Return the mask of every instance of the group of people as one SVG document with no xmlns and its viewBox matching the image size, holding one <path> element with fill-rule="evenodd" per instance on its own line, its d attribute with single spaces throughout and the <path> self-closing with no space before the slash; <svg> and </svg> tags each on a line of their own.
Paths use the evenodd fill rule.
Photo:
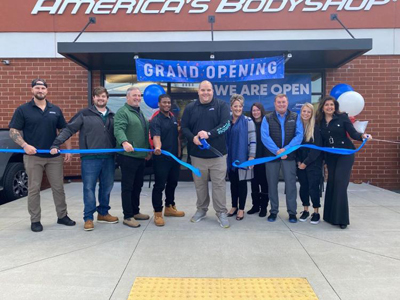
<svg viewBox="0 0 400 300">
<path fill-rule="evenodd" d="M 211 199 L 218 221 L 223 228 L 230 228 L 229 217 L 235 216 L 238 221 L 243 220 L 247 194 L 247 181 L 251 180 L 252 208 L 246 213 L 266 217 L 269 201 L 271 206 L 268 221 L 275 222 L 279 212 L 278 183 L 281 168 L 284 177 L 287 209 L 290 223 L 297 222 L 297 199 L 296 176 L 300 183 L 300 197 L 304 207 L 299 221 L 306 221 L 309 217 L 310 197 L 315 211 L 310 218 L 313 225 L 319 223 L 320 189 L 323 159 L 328 166 L 328 181 L 325 196 L 324 220 L 345 229 L 349 222 L 347 188 L 355 155 L 322 154 L 319 150 L 303 148 L 285 155 L 286 150 L 300 144 L 313 144 L 318 146 L 355 149 L 347 134 L 356 140 L 371 139 L 370 135 L 357 132 L 346 114 L 340 112 L 338 103 L 332 96 L 321 99 L 316 115 L 312 104 L 304 104 L 299 115 L 288 109 L 288 97 L 283 94 L 277 95 L 274 102 L 275 110 L 267 115 L 261 103 L 255 103 L 251 106 L 250 117 L 243 115 L 244 97 L 236 94 L 231 96 L 230 105 L 214 97 L 212 84 L 207 80 L 199 84 L 198 99 L 187 105 L 182 115 L 181 130 L 187 141 L 192 165 L 200 170 L 201 177 L 193 176 L 197 198 L 197 210 L 190 220 L 195 223 L 205 219 Z M 140 226 L 140 220 L 148 220 L 150 216 L 140 212 L 140 198 L 146 161 L 152 158 L 155 178 L 152 194 L 155 226 L 165 226 L 164 217 L 183 217 L 186 213 L 177 209 L 175 202 L 175 192 L 178 182 L 180 166 L 173 158 L 161 154 L 163 149 L 180 158 L 181 150 L 177 118 L 171 113 L 171 97 L 166 94 L 160 95 L 158 102 L 159 110 L 147 121 L 140 108 L 141 92 L 137 87 L 128 88 L 126 95 L 126 102 L 115 114 L 107 106 L 109 95 L 105 87 L 96 87 L 93 91 L 93 105 L 80 111 L 67 124 L 60 108 L 47 100 L 47 82 L 39 78 L 31 82 L 33 99 L 17 108 L 9 125 L 11 138 L 25 150 L 24 163 L 28 178 L 28 208 L 31 218 L 31 230 L 37 232 L 42 231 L 40 201 L 40 193 L 43 171 L 47 174 L 52 191 L 58 218 L 57 223 L 69 226 L 77 224 L 68 216 L 63 185 L 63 163 L 71 160 L 70 153 L 61 158 L 59 151 L 62 144 L 71 149 L 70 137 L 79 131 L 79 149 L 92 149 L 94 153 L 81 153 L 81 172 L 83 184 L 84 218 L 84 231 L 94 230 L 94 215 L 97 211 L 97 222 L 114 224 L 119 222 L 119 218 L 110 214 L 110 195 L 114 182 L 115 160 L 121 168 L 121 194 L 123 214 L 123 224 L 135 228 Z M 256 158 L 276 156 L 284 153 L 281 157 L 266 163 L 246 168 L 234 167 L 233 162 L 242 162 Z M 232 207 L 229 213 L 226 205 L 226 175 L 230 180 Z M 94 151 L 95 149 L 120 148 L 117 154 Z M 99 181 L 98 205 L 94 194 Z M 37 149 L 50 149 L 50 153 L 37 153 Z M 207 149 L 203 148 L 204 139 L 211 146 Z M 150 142 L 154 149 L 151 153 L 142 149 L 150 149 Z M 165 206 L 163 206 L 163 194 L 165 190 Z M 209 179 L 212 185 L 210 199 Z"/>
</svg>

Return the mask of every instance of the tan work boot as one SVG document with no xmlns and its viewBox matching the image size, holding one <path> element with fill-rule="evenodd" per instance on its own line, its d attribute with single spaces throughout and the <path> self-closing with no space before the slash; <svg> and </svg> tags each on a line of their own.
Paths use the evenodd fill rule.
<svg viewBox="0 0 400 300">
<path fill-rule="evenodd" d="M 151 217 L 150 216 L 146 214 L 139 213 L 135 215 L 134 214 L 134 218 L 137 220 L 147 220 Z"/>
<path fill-rule="evenodd" d="M 162 212 L 154 212 L 154 222 L 156 226 L 164 226 L 165 224 L 164 220 L 162 216 Z"/>
<path fill-rule="evenodd" d="M 85 221 L 84 228 L 85 231 L 90 231 L 94 229 L 94 227 L 93 220 L 88 219 L 90 220 Z"/>
<path fill-rule="evenodd" d="M 164 215 L 164 216 L 181 217 L 185 216 L 185 213 L 182 211 L 178 211 L 176 208 L 176 206 L 168 205 L 170 206 L 165 206 Z"/>
<path fill-rule="evenodd" d="M 102 223 L 108 223 L 112 224 L 114 223 L 118 223 L 119 220 L 118 217 L 113 216 L 109 214 L 103 216 L 103 215 L 98 214 L 97 218 L 97 222 Z"/>
<path fill-rule="evenodd" d="M 140 223 L 138 222 L 133 218 L 127 218 L 129 219 L 124 219 L 123 224 L 128 226 L 131 227 L 135 228 L 140 227 Z"/>
</svg>

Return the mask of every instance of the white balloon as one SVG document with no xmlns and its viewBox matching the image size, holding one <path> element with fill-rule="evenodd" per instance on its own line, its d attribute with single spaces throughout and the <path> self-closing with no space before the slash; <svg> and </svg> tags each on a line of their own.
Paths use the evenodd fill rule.
<svg viewBox="0 0 400 300">
<path fill-rule="evenodd" d="M 368 121 L 355 121 L 353 124 L 354 128 L 359 132 L 361 133 L 365 133 L 366 128 L 368 124 Z"/>
<path fill-rule="evenodd" d="M 349 116 L 355 116 L 359 114 L 360 114 L 363 109 L 365 104 L 364 99 L 361 94 L 358 93 L 354 91 L 349 91 L 344 93 L 338 98 L 339 106 L 339 110 L 343 112 L 345 112 L 349 114 Z"/>
</svg>

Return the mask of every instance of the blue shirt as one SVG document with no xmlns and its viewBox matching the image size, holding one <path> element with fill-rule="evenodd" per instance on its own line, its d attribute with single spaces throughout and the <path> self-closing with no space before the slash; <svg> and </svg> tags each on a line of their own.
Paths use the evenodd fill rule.
<svg viewBox="0 0 400 300">
<path fill-rule="evenodd" d="M 285 120 L 288 113 L 287 111 L 283 117 L 275 111 L 276 114 L 281 126 L 282 143 L 283 147 L 286 150 L 294 146 L 299 145 L 302 143 L 304 131 L 303 133 L 303 126 L 299 115 L 296 122 L 296 130 L 294 138 L 290 141 L 288 145 L 284 145 L 285 135 Z M 280 149 L 275 143 L 270 136 L 269 129 L 269 125 L 264 116 L 261 127 L 261 139 L 265 147 L 272 153 L 276 155 L 278 150 Z"/>
</svg>

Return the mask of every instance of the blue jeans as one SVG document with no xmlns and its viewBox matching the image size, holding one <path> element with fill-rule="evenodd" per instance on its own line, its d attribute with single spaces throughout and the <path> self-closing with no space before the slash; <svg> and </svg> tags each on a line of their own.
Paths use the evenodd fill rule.
<svg viewBox="0 0 400 300">
<path fill-rule="evenodd" d="M 110 208 L 109 204 L 111 191 L 113 187 L 115 167 L 114 156 L 109 158 L 101 159 L 85 159 L 81 161 L 81 169 L 83 184 L 84 210 L 84 221 L 93 220 L 93 215 L 96 211 L 101 215 L 107 215 Z M 99 179 L 99 191 L 98 195 L 99 201 L 99 205 L 96 209 L 96 200 L 95 193 L 97 181 Z"/>
</svg>

